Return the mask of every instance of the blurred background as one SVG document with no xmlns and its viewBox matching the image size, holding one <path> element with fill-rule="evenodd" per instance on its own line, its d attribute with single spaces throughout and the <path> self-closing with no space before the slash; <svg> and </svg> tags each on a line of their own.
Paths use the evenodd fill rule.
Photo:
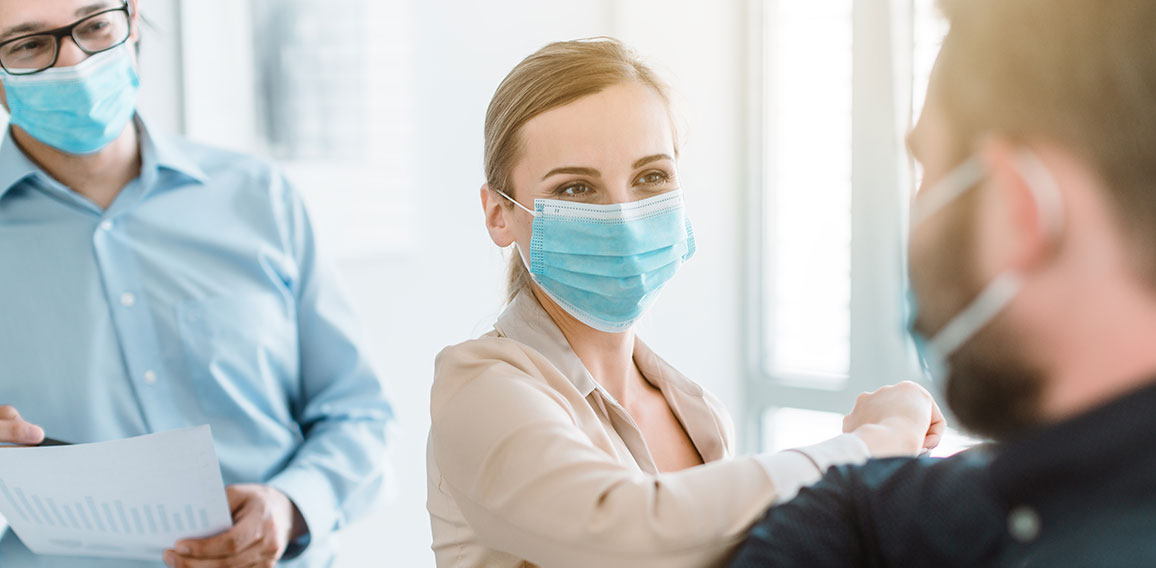
<svg viewBox="0 0 1156 568">
<path fill-rule="evenodd" d="M 521 59 L 547 42 L 599 35 L 617 36 L 645 56 L 677 90 L 685 143 L 680 170 L 700 249 L 641 326 L 640 334 L 673 364 L 719 396 L 736 418 L 743 451 L 773 451 L 838 435 L 841 417 L 861 391 L 921 375 L 903 331 L 905 208 L 919 176 L 902 149 L 902 137 L 918 110 L 944 28 L 930 0 L 142 0 L 142 11 L 150 22 L 142 44 L 142 110 L 152 126 L 197 140 L 270 157 L 281 163 L 310 205 L 322 245 L 330 250 L 365 323 L 371 352 L 397 407 L 401 423 L 392 440 L 393 496 L 370 517 L 342 531 L 342 566 L 433 566 L 425 508 L 425 447 L 433 359 L 441 348 L 487 332 L 502 306 L 505 258 L 484 232 L 478 194 L 482 176 L 482 124 L 488 100 L 505 74 Z M 940 452 L 949 453 L 970 442 L 953 434 Z"/>
</svg>

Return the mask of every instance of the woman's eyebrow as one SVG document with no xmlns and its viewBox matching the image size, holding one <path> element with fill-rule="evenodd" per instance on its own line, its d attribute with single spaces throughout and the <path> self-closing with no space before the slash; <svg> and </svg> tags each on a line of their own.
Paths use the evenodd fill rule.
<svg viewBox="0 0 1156 568">
<path fill-rule="evenodd" d="M 663 160 L 673 160 L 672 156 L 662 153 L 664 154 L 657 154 L 645 157 L 638 160 L 634 163 L 632 167 L 636 169 L 653 162 Z"/>
<path fill-rule="evenodd" d="M 583 175 L 593 177 L 600 177 L 601 173 L 597 169 L 582 167 L 563 167 L 561 168 L 556 168 L 547 173 L 541 180 L 545 180 L 553 176 L 564 174 Z"/>
<path fill-rule="evenodd" d="M 562 174 L 583 175 L 594 177 L 600 177 L 601 173 L 596 169 L 584 167 L 563 167 L 556 168 L 548 172 L 541 180 L 545 180 L 553 176 Z M 674 160 L 671 156 L 665 153 L 661 153 L 642 158 L 637 161 L 631 166 L 636 169 L 656 161 L 665 160 Z"/>
</svg>

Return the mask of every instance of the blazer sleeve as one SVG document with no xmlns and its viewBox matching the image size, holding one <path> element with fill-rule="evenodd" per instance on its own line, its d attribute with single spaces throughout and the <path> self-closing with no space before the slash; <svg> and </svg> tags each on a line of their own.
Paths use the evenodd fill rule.
<svg viewBox="0 0 1156 568">
<path fill-rule="evenodd" d="M 541 356 L 507 339 L 486 338 L 446 349 L 437 359 L 435 384 L 431 399 L 431 450 L 446 487 L 475 533 L 486 545 L 538 564 L 554 567 L 666 567 L 718 565 L 737 544 L 754 521 L 784 489 L 776 486 L 774 470 L 804 472 L 781 475 L 789 483 L 812 482 L 820 476 L 810 457 L 795 453 L 720 461 L 674 473 L 651 476 L 623 467 L 600 449 L 577 427 L 570 405 L 540 377 L 551 367 Z"/>
<path fill-rule="evenodd" d="M 831 468 L 819 483 L 801 490 L 797 498 L 769 510 L 763 519 L 756 524 L 734 558 L 731 568 L 791 567 L 806 568 L 843 568 L 887 566 L 990 566 L 1003 524 L 982 472 L 986 458 L 979 453 L 970 452 L 942 460 L 926 458 L 898 458 L 875 460 L 859 466 L 844 465 Z"/>
</svg>

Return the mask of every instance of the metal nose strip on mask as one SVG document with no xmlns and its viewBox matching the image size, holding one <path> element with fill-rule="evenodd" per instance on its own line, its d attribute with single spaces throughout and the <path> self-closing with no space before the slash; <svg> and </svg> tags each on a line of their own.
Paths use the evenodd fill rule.
<svg viewBox="0 0 1156 568">
<path fill-rule="evenodd" d="M 114 63 L 118 57 L 122 55 L 122 51 L 128 51 L 127 47 L 123 45 L 118 47 L 98 53 L 70 67 L 53 67 L 34 74 L 24 75 L 14 75 L 4 71 L 5 81 L 23 84 L 30 84 L 68 80 L 77 80 L 91 75 L 104 66 Z"/>
</svg>

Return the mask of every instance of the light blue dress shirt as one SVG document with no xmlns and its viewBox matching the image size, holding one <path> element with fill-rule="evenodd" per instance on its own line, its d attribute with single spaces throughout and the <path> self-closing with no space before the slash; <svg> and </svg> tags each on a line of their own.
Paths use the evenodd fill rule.
<svg viewBox="0 0 1156 568">
<path fill-rule="evenodd" d="M 383 482 L 387 426 L 394 414 L 364 354 L 355 318 L 317 246 L 302 201 L 271 163 L 150 133 L 139 119 L 142 165 L 141 176 L 127 185 L 106 211 L 57 182 L 30 161 L 8 135 L 0 145 L 0 404 L 9 404 L 52 437 L 76 443 L 110 440 L 202 424 L 211 425 L 225 483 L 265 483 L 286 493 L 301 510 L 310 530 L 304 553 L 285 566 L 325 566 L 332 563 L 331 532 L 375 503 Z M 159 557 L 156 563 L 34 556 L 8 531 L 0 541 L 0 564 L 3 568 L 164 566 Z"/>
</svg>

